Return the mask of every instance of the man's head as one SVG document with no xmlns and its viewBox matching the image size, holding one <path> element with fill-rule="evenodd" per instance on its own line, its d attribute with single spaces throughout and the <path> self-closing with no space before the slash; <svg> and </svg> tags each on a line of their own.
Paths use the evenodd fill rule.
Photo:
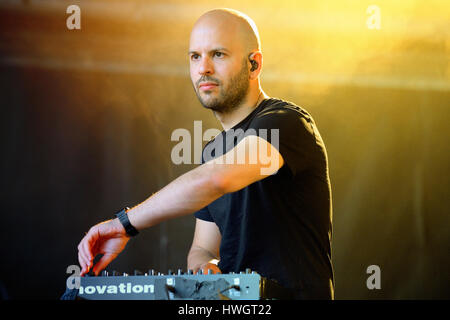
<svg viewBox="0 0 450 320">
<path fill-rule="evenodd" d="M 203 106 L 219 113 L 227 113 L 245 101 L 249 90 L 255 90 L 259 85 L 258 77 L 262 67 L 262 56 L 260 50 L 260 42 L 258 32 L 255 24 L 249 17 L 237 11 L 229 9 L 216 9 L 207 12 L 200 17 L 195 24 L 191 33 L 189 53 L 190 65 L 190 76 L 197 95 Z"/>
</svg>

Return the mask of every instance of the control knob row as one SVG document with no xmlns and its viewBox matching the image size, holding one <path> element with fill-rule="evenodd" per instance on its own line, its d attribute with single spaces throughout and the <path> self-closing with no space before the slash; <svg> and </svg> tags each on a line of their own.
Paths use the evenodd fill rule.
<svg viewBox="0 0 450 320">
<path fill-rule="evenodd" d="M 166 274 L 160 272 L 156 272 L 154 269 L 150 269 L 147 273 L 144 273 L 138 270 L 134 270 L 133 276 L 141 276 L 143 275 L 147 276 L 161 276 Z M 181 270 L 183 269 L 178 269 L 176 273 L 169 269 L 166 275 L 179 275 L 177 276 L 186 275 L 193 275 L 194 273 L 192 269 L 189 269 L 186 274 Z M 109 276 L 127 276 L 130 274 L 126 273 L 120 273 L 116 271 L 112 271 L 110 274 L 107 270 L 103 270 L 100 275 L 104 277 Z M 232 272 L 228 273 L 231 274 L 249 274 L 253 273 L 254 274 L 255 272 L 248 268 L 244 271 L 242 271 L 238 273 Z M 199 275 L 203 275 L 204 273 L 202 269 L 199 269 L 197 273 Z M 210 268 L 207 273 L 209 275 L 213 274 L 212 270 Z M 88 274 L 88 276 L 92 276 L 94 274 Z"/>
</svg>

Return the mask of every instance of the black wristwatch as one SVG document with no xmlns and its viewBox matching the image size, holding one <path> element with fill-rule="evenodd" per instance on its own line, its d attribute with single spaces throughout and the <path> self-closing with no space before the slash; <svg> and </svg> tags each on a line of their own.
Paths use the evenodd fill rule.
<svg viewBox="0 0 450 320">
<path fill-rule="evenodd" d="M 139 232 L 130 222 L 127 214 L 127 210 L 131 209 L 127 207 L 126 207 L 114 215 L 119 219 L 119 220 L 125 229 L 126 233 L 131 237 L 132 237 L 136 236 Z"/>
</svg>

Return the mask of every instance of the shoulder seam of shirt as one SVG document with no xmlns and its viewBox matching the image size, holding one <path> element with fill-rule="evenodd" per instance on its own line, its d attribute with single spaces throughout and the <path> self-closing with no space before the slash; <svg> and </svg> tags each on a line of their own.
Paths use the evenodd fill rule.
<svg viewBox="0 0 450 320">
<path fill-rule="evenodd" d="M 269 98 L 272 100 L 276 100 L 276 102 L 270 105 L 259 111 L 256 115 L 256 117 L 264 114 L 264 112 L 280 109 L 281 110 L 288 110 L 296 112 L 300 116 L 308 120 L 309 121 L 311 117 L 311 115 L 303 108 L 299 106 L 292 102 L 284 100 L 277 98 Z"/>
</svg>

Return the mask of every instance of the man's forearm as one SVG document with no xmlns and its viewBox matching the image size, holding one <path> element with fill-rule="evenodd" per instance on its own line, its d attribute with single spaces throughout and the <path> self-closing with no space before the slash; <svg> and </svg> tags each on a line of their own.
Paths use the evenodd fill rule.
<svg viewBox="0 0 450 320">
<path fill-rule="evenodd" d="M 143 202 L 128 211 L 129 220 L 133 226 L 139 230 L 155 225 L 163 221 L 192 213 L 204 207 L 224 194 L 220 180 L 214 174 L 214 165 L 208 164 L 204 164 L 182 175 L 154 194 Z"/>
</svg>

